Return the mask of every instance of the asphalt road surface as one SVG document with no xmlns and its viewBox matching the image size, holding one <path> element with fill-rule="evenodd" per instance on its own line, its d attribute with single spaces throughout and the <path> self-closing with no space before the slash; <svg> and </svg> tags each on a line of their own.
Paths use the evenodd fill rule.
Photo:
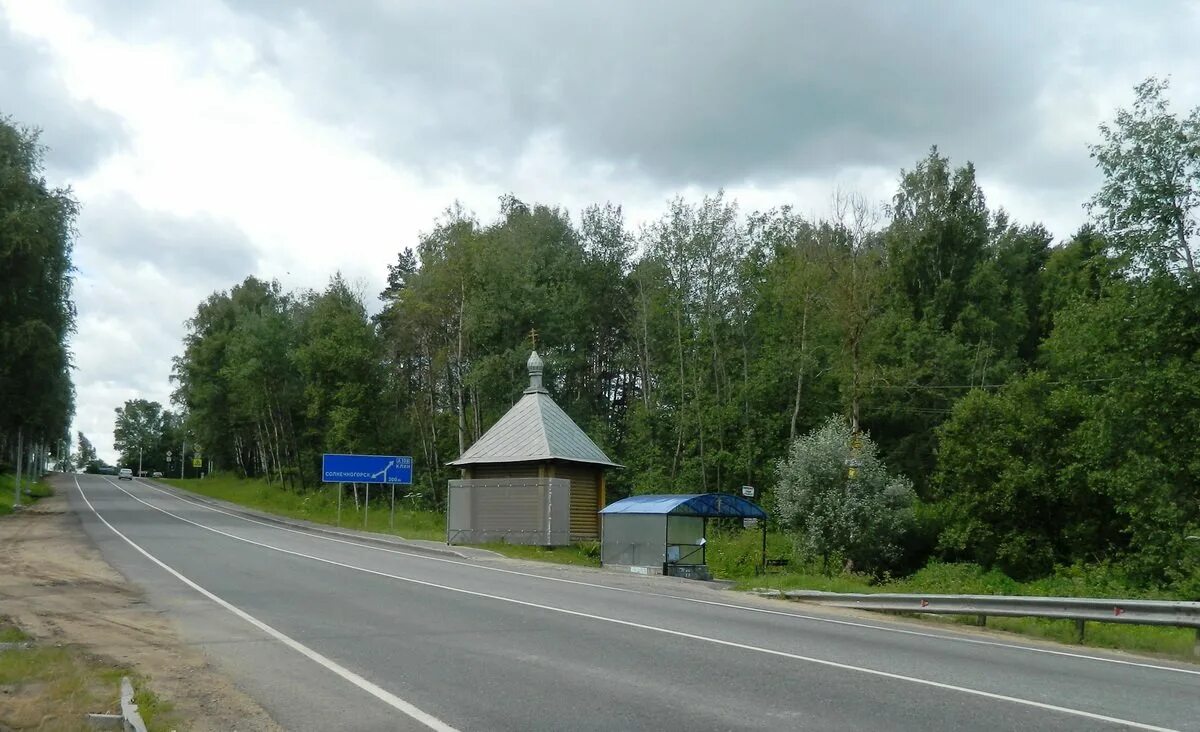
<svg viewBox="0 0 1200 732">
<path fill-rule="evenodd" d="M 1200 729 L 1200 668 L 1124 655 L 1014 642 L 1005 638 L 824 612 L 715 590 L 702 584 L 504 560 L 467 560 L 296 531 L 217 508 L 154 484 L 80 475 L 69 498 L 88 533 L 118 570 L 147 590 L 148 602 L 178 622 L 186 640 L 199 646 L 285 728 L 299 730 L 742 730 L 1017 730 Z"/>
</svg>

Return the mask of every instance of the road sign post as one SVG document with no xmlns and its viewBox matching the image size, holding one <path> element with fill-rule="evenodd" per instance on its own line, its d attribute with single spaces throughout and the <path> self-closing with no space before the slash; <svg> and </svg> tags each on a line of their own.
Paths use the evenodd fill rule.
<svg viewBox="0 0 1200 732">
<path fill-rule="evenodd" d="M 345 482 L 363 483 L 365 487 L 364 516 L 363 523 L 364 530 L 368 525 L 369 507 L 369 493 L 371 484 L 391 485 L 391 503 L 389 525 L 394 530 L 395 485 L 412 485 L 413 457 L 407 456 L 357 455 L 353 454 L 324 454 L 322 458 L 322 481 L 326 483 L 335 483 L 339 484 L 338 507 L 338 525 L 340 525 L 342 495 Z"/>
<path fill-rule="evenodd" d="M 326 483 L 336 483 L 353 482 L 358 483 L 412 485 L 413 458 L 409 456 L 358 455 L 354 454 L 324 454 L 322 460 L 322 481 Z"/>
</svg>

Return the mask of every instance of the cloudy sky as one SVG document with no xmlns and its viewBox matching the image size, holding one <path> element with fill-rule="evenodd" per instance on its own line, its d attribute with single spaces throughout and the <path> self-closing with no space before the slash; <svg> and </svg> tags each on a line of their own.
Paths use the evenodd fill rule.
<svg viewBox="0 0 1200 732">
<path fill-rule="evenodd" d="M 178 353 L 186 319 L 208 293 L 231 286 L 249 274 L 278 279 L 286 287 L 320 287 L 339 269 L 371 295 L 382 288 L 386 265 L 456 199 L 488 220 L 502 193 L 578 209 L 593 202 L 620 202 L 634 223 L 655 216 L 673 195 L 699 196 L 723 187 L 748 210 L 789 203 L 816 216 L 825 212 L 834 186 L 887 200 L 899 175 L 936 144 L 955 161 L 975 161 L 990 203 L 1065 237 L 1085 219 L 1081 206 L 1098 184 L 1087 150 L 1098 124 L 1132 99 L 1131 86 L 1148 75 L 1172 75 L 1172 97 L 1180 110 L 1200 103 L 1200 1 L 1105 2 L 979 1 L 909 2 L 405 2 L 401 0 L 141 0 L 0 0 L 0 113 L 43 130 L 50 182 L 71 187 L 83 205 L 76 246 L 78 333 L 74 340 L 79 428 L 111 459 L 113 408 L 136 396 L 168 402 L 171 357 Z"/>
</svg>

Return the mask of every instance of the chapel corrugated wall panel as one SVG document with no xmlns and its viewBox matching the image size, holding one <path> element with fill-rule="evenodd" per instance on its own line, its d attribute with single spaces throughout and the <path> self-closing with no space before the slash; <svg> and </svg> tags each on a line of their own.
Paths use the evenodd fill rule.
<svg viewBox="0 0 1200 732">
<path fill-rule="evenodd" d="M 599 512 L 598 471 L 588 466 L 580 466 L 560 463 L 554 466 L 554 477 L 568 478 L 571 484 L 570 497 L 571 529 L 572 541 L 593 541 L 599 539 Z"/>
</svg>

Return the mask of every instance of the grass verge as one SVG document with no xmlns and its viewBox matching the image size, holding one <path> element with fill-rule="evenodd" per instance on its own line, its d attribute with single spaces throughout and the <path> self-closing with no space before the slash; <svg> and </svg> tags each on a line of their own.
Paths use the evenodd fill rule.
<svg viewBox="0 0 1200 732">
<path fill-rule="evenodd" d="M 737 576 L 737 588 L 806 589 L 836 592 L 874 593 L 887 592 L 914 594 L 995 594 L 1074 597 L 1114 597 L 1126 599 L 1179 599 L 1166 592 L 1131 588 L 1118 572 L 1106 567 L 1061 567 L 1053 576 L 1029 582 L 1019 582 L 997 571 L 986 571 L 974 564 L 933 562 L 908 577 L 879 581 L 865 575 L 849 573 L 825 575 L 815 566 L 798 565 L 788 572 L 774 572 L 763 575 L 742 573 Z M 1087 622 L 1083 643 L 1086 646 L 1156 654 L 1191 660 L 1197 633 L 1193 629 Z M 1008 618 L 988 617 L 988 628 L 1070 644 L 1077 643 L 1075 621 L 1034 618 Z M 921 616 L 931 621 L 953 624 L 974 624 L 975 616 Z"/>
<path fill-rule="evenodd" d="M 0 516 L 13 513 L 13 505 L 15 481 L 15 475 L 11 473 L 0 474 Z M 31 485 L 27 477 L 23 480 L 24 490 L 21 500 L 23 506 L 39 499 L 52 495 L 53 491 L 49 486 L 41 482 L 35 482 Z"/>
<path fill-rule="evenodd" d="M 0 707 L 0 729 L 89 730 L 85 716 L 90 713 L 118 713 L 120 679 L 129 675 L 136 691 L 135 698 L 148 728 L 154 732 L 178 728 L 179 724 L 168 703 L 163 702 L 147 689 L 144 680 L 124 667 L 71 646 L 40 646 L 35 643 L 29 647 L 0 650 L 0 688 L 5 701 Z M 0 619 L 0 637 L 9 643 L 30 639 L 6 620 Z"/>
<path fill-rule="evenodd" d="M 411 509 L 398 495 L 393 526 L 390 517 L 390 490 L 372 487 L 370 507 L 363 508 L 365 490 L 358 487 L 358 506 L 349 487 L 343 497 L 340 522 L 338 516 L 337 489 L 330 486 L 304 493 L 293 492 L 277 484 L 269 485 L 263 480 L 247 480 L 229 476 L 218 475 L 201 479 L 157 479 L 163 482 L 198 494 L 279 515 L 328 525 L 394 535 L 400 538 L 445 541 L 445 518 L 439 513 Z"/>
<path fill-rule="evenodd" d="M 513 558 L 579 566 L 600 567 L 599 543 L 593 542 L 559 547 L 547 547 L 497 543 L 483 544 L 481 548 L 489 549 L 505 556 Z"/>
<path fill-rule="evenodd" d="M 393 526 L 390 515 L 390 491 L 372 487 L 370 508 L 365 511 L 360 507 L 366 491 L 359 487 L 360 506 L 356 507 L 353 494 L 348 488 L 344 496 L 340 524 L 338 520 L 336 488 L 330 487 L 305 493 L 297 493 L 261 480 L 251 480 L 219 475 L 203 479 L 158 479 L 163 482 L 195 493 L 282 516 L 328 525 L 392 535 L 406 539 L 417 539 L 443 542 L 446 536 L 444 515 L 439 512 L 416 510 L 404 505 L 405 501 L 398 497 Z M 586 544 L 563 547 L 546 547 L 499 543 L 480 546 L 508 557 L 580 566 L 599 566 L 599 545 Z"/>
</svg>

